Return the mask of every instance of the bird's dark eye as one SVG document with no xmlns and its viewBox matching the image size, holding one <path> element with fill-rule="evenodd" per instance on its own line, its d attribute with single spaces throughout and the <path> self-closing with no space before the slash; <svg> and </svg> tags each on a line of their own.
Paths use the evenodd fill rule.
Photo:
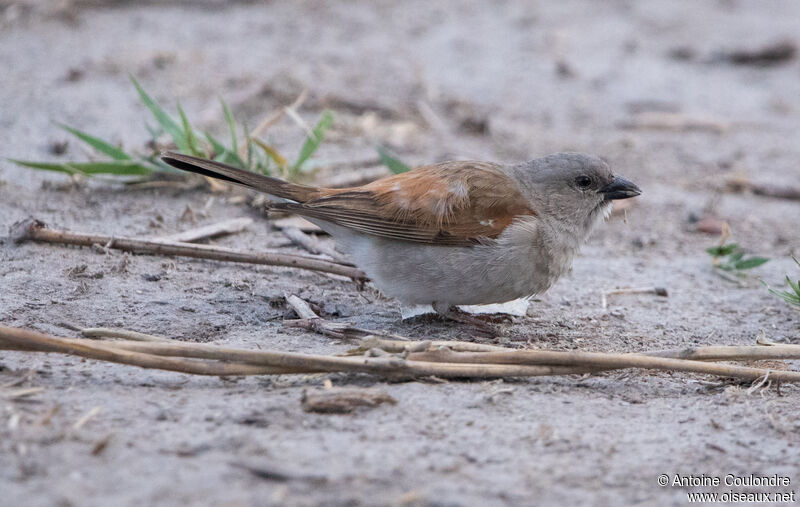
<svg viewBox="0 0 800 507">
<path fill-rule="evenodd" d="M 592 183 L 592 181 L 590 177 L 586 176 L 578 176 L 575 181 L 576 185 L 580 188 L 588 188 Z"/>
</svg>

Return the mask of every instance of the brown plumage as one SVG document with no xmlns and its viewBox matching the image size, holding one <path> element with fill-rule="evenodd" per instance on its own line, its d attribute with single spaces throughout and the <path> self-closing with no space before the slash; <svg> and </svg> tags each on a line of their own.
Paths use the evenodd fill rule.
<svg viewBox="0 0 800 507">
<path fill-rule="evenodd" d="M 301 216 L 319 219 L 363 233 L 386 238 L 415 242 L 444 245 L 467 245 L 498 237 L 518 216 L 535 214 L 515 183 L 496 164 L 470 161 L 445 162 L 421 167 L 409 172 L 384 178 L 360 187 L 337 189 L 310 187 L 244 171 L 220 163 L 169 152 L 164 157 L 165 161 L 179 168 L 251 187 L 295 202 L 273 203 L 270 208 L 290 211 Z"/>
</svg>

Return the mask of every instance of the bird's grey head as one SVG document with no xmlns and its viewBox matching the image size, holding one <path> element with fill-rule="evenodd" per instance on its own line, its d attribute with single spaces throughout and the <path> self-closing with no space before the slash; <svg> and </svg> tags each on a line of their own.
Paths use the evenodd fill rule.
<svg viewBox="0 0 800 507">
<path fill-rule="evenodd" d="M 634 197 L 641 193 L 640 189 L 633 183 L 619 176 L 615 176 L 606 162 L 595 156 L 578 153 L 558 153 L 520 164 L 511 168 L 516 174 L 525 194 L 532 202 L 534 210 L 544 217 L 554 219 L 554 223 L 560 223 L 585 235 L 608 213 L 614 200 Z"/>
</svg>

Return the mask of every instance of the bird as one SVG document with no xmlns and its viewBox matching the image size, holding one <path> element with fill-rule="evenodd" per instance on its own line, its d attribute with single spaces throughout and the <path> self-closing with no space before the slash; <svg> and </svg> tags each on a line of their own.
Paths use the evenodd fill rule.
<svg viewBox="0 0 800 507">
<path fill-rule="evenodd" d="M 635 183 L 615 174 L 607 163 L 597 156 L 571 152 L 558 153 L 516 164 L 502 164 L 480 161 L 449 161 L 423 166 L 360 186 L 347 188 L 328 188 L 299 184 L 237 168 L 219 162 L 173 152 L 164 152 L 161 159 L 172 167 L 251 188 L 279 199 L 269 204 L 269 209 L 286 211 L 303 217 L 327 231 L 382 293 L 408 305 L 429 305 L 444 318 L 473 323 L 456 306 L 501 303 L 543 293 L 571 268 L 573 258 L 592 231 L 609 216 L 614 201 L 638 196 L 642 192 Z"/>
</svg>

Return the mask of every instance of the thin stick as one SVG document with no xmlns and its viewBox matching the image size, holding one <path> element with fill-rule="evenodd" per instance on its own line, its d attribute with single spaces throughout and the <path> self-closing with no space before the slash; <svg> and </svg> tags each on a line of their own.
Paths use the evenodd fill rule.
<svg viewBox="0 0 800 507">
<path fill-rule="evenodd" d="M 83 416 L 73 425 L 72 430 L 75 431 L 79 430 L 87 423 L 102 411 L 100 406 L 96 406 L 91 409 Z"/>
<path fill-rule="evenodd" d="M 289 215 L 289 216 L 275 220 L 271 220 L 271 225 L 279 229 L 282 229 L 286 227 L 294 227 L 306 233 L 312 233 L 316 235 L 328 234 L 316 225 L 296 215 Z M 281 215 L 281 212 L 275 212 L 270 215 Z"/>
<path fill-rule="evenodd" d="M 6 392 L 0 391 L 0 396 L 10 400 L 25 398 L 34 395 L 39 394 L 45 391 L 44 387 L 30 387 L 28 388 L 22 388 Z"/>
<path fill-rule="evenodd" d="M 728 124 L 711 119 L 696 117 L 689 117 L 679 113 L 652 111 L 646 111 L 638 114 L 629 119 L 618 122 L 617 126 L 624 129 L 641 129 L 660 130 L 683 131 L 694 131 L 701 130 L 722 133 L 731 128 Z"/>
<path fill-rule="evenodd" d="M 786 344 L 777 344 L 775 345 L 735 346 L 709 346 L 645 352 L 643 355 L 655 357 L 668 357 L 678 359 L 688 359 L 700 361 L 747 361 L 781 359 L 800 359 L 800 345 Z"/>
<path fill-rule="evenodd" d="M 161 337 L 123 329 L 109 328 L 86 328 L 80 330 L 82 336 L 89 338 L 101 338 L 105 337 L 110 338 L 117 338 L 132 341 L 159 342 L 170 341 L 169 339 Z"/>
<path fill-rule="evenodd" d="M 668 297 L 668 292 L 666 288 L 660 287 L 641 287 L 637 288 L 623 288 L 606 291 L 601 294 L 601 303 L 604 310 L 608 308 L 608 297 L 613 295 L 630 294 L 652 294 L 663 297 Z"/>
<path fill-rule="evenodd" d="M 299 108 L 306 99 L 308 94 L 306 89 L 304 88 L 292 104 L 288 106 L 281 107 L 269 114 L 250 134 L 250 138 L 260 138 L 270 128 L 281 120 L 281 119 L 286 113 L 288 109 L 294 109 Z M 246 157 L 247 145 L 250 141 L 245 138 L 245 142 L 240 145 L 239 152 L 239 156 L 243 158 Z"/>
<path fill-rule="evenodd" d="M 4 342 L 32 351 L 62 353 L 135 366 L 201 375 L 225 376 L 336 372 L 343 371 L 370 373 L 389 378 L 412 378 L 418 376 L 434 376 L 452 378 L 496 378 L 514 376 L 534 376 L 564 374 L 566 370 L 560 367 L 536 366 L 428 363 L 397 358 L 337 357 L 273 351 L 252 351 L 203 346 L 199 344 L 124 342 L 111 345 L 87 340 L 58 338 L 33 331 L 0 326 L 0 345 Z M 131 352 L 125 348 L 135 348 L 141 350 L 159 350 L 166 355 L 176 355 L 179 349 L 184 356 L 191 355 L 215 356 L 247 361 L 247 364 L 237 363 L 216 363 L 205 361 L 177 359 L 139 352 Z"/>
<path fill-rule="evenodd" d="M 410 339 L 403 336 L 377 331 L 373 331 L 355 327 L 345 322 L 335 322 L 323 319 L 316 314 L 306 302 L 297 296 L 292 295 L 286 297 L 287 302 L 295 311 L 301 319 L 284 321 L 284 326 L 289 327 L 300 327 L 321 334 L 339 339 L 362 339 L 380 336 L 387 338 L 393 341 L 402 342 Z"/>
<path fill-rule="evenodd" d="M 735 192 L 740 192 L 747 190 L 756 195 L 792 200 L 800 200 L 800 187 L 795 187 L 784 185 L 778 185 L 763 183 L 752 182 L 746 178 L 742 177 L 731 177 L 726 183 L 729 190 Z"/>
<path fill-rule="evenodd" d="M 169 243 L 179 242 L 180 243 L 190 243 L 202 240 L 236 233 L 244 231 L 253 222 L 252 218 L 242 217 L 223 221 L 197 228 L 166 236 L 157 237 L 151 238 L 154 241 Z"/>
<path fill-rule="evenodd" d="M 647 356 L 640 354 L 616 354 L 569 351 L 513 350 L 498 352 L 456 352 L 446 349 L 410 353 L 406 359 L 394 357 L 344 357 L 303 354 L 274 351 L 251 351 L 177 342 L 171 343 L 120 342 L 114 345 L 86 340 L 57 338 L 33 331 L 0 326 L 0 343 L 36 351 L 58 352 L 131 365 L 205 375 L 249 375 L 349 371 L 365 372 L 387 377 L 435 376 L 445 378 L 493 378 L 515 376 L 534 376 L 582 373 L 599 369 L 614 369 L 635 368 L 691 372 L 754 380 L 769 374 L 776 381 L 800 382 L 800 372 L 770 370 L 721 364 L 709 364 L 701 361 Z M 241 363 L 212 363 L 207 361 L 181 360 L 157 356 L 155 352 L 160 354 L 233 360 Z M 800 346 L 784 346 L 789 353 L 781 358 L 800 357 Z M 134 352 L 130 350 L 148 351 L 153 353 Z"/>
<path fill-rule="evenodd" d="M 118 237 L 47 229 L 45 224 L 39 220 L 31 219 L 15 225 L 13 235 L 17 243 L 28 240 L 40 242 L 86 246 L 97 244 L 110 248 L 131 252 L 159 255 L 172 255 L 232 262 L 291 267 L 340 275 L 360 281 L 366 279 L 366 275 L 357 268 L 339 263 L 307 256 L 268 252 L 253 253 L 223 247 L 185 243 L 171 243 L 124 237 Z"/>
<path fill-rule="evenodd" d="M 371 349 L 379 349 L 387 352 L 394 353 L 418 352 L 445 347 L 454 351 L 465 352 L 484 352 L 505 351 L 518 350 L 499 346 L 471 342 L 435 340 L 425 341 L 411 341 L 406 337 L 406 341 L 381 338 L 377 336 L 373 336 L 361 340 L 359 347 L 348 352 L 349 355 L 363 353 Z"/>
<path fill-rule="evenodd" d="M 165 356 L 177 355 L 177 348 L 191 344 L 144 342 L 123 342 L 112 344 L 89 340 L 59 338 L 29 330 L 0 326 L 0 348 L 15 350 L 63 353 L 93 359 L 148 368 L 200 375 L 223 376 L 256 375 L 287 373 L 294 370 L 285 368 L 262 367 L 246 364 L 232 364 L 176 359 L 158 356 L 150 353 L 136 352 L 131 350 L 150 350 L 161 348 Z"/>
<path fill-rule="evenodd" d="M 289 226 L 280 228 L 281 233 L 283 234 L 295 244 L 315 255 L 323 254 L 331 258 L 337 262 L 344 264 L 348 263 L 346 258 L 331 248 L 326 248 L 327 245 L 322 244 L 314 237 L 305 233 L 298 228 Z"/>
<path fill-rule="evenodd" d="M 297 314 L 301 319 L 319 319 L 320 317 L 313 311 L 308 303 L 302 299 L 297 296 L 293 295 L 286 296 L 286 301 L 292 308 Z"/>
<path fill-rule="evenodd" d="M 593 368 L 610 369 L 635 368 L 678 371 L 711 374 L 726 377 L 753 379 L 761 378 L 768 373 L 777 380 L 800 382 L 800 372 L 788 371 L 777 371 L 722 364 L 712 364 L 691 360 L 647 356 L 639 354 L 617 354 L 571 351 L 539 351 L 521 350 L 510 352 L 488 352 L 484 353 L 456 352 L 443 349 L 439 350 L 408 354 L 410 361 L 431 361 L 438 360 L 450 363 L 478 363 L 528 365 L 581 366 Z"/>
</svg>

